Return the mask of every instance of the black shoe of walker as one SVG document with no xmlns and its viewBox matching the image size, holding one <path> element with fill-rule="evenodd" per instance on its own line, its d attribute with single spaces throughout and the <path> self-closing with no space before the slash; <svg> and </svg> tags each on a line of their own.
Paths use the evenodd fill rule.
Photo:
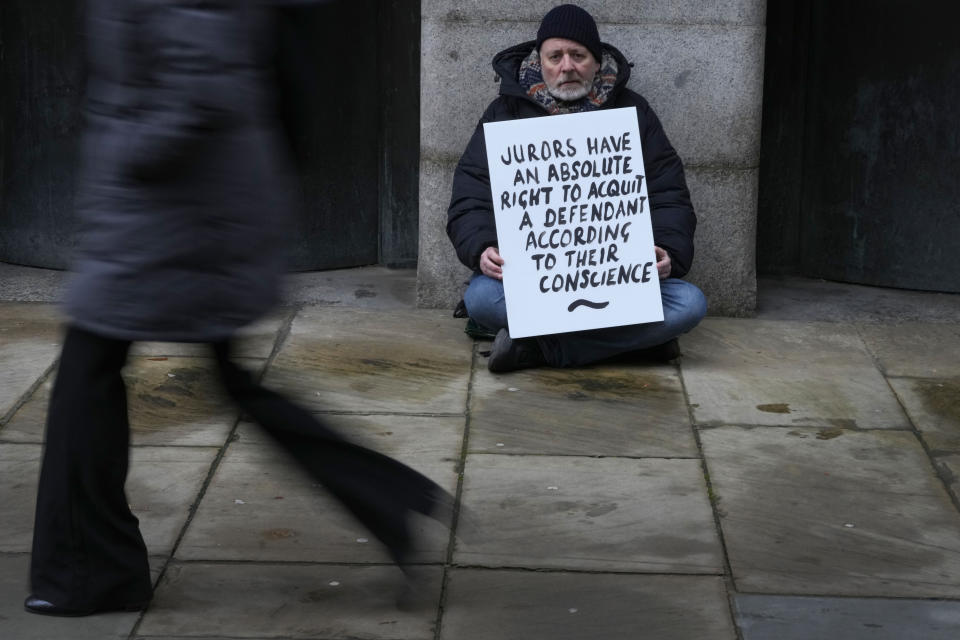
<svg viewBox="0 0 960 640">
<path fill-rule="evenodd" d="M 148 603 L 127 604 L 107 605 L 100 607 L 79 610 L 63 608 L 33 595 L 29 595 L 24 602 L 24 609 L 28 612 L 41 615 L 64 617 L 83 617 L 99 613 L 116 612 L 128 612 L 139 611 L 145 608 Z"/>
<path fill-rule="evenodd" d="M 546 360 L 535 339 L 511 339 L 507 329 L 500 329 L 495 338 L 487 364 L 489 371 L 499 373 L 542 366 L 546 364 Z"/>
</svg>

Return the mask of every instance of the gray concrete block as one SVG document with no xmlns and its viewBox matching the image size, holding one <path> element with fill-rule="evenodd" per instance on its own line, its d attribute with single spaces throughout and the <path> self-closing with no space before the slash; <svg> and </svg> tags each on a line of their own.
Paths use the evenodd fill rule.
<svg viewBox="0 0 960 640">
<path fill-rule="evenodd" d="M 829 428 L 907 429 L 910 423 L 853 327 L 830 324 L 708 318 L 683 338 L 682 373 L 697 425 L 805 425 Z"/>
<path fill-rule="evenodd" d="M 715 577 L 614 575 L 553 572 L 549 573 L 455 569 L 449 574 L 440 637 L 444 640 L 521 640 L 547 638 L 554 640 L 581 640 L 588 637 L 609 640 L 632 640 L 640 637 L 661 640 L 688 640 L 692 638 L 708 638 L 712 640 L 733 640 L 736 636 L 731 621 L 722 579 Z"/>
<path fill-rule="evenodd" d="M 437 614 L 435 605 L 413 611 L 400 611 L 394 603 L 401 573 L 393 566 L 381 566 L 222 564 L 192 563 L 172 566 L 164 577 L 138 631 L 141 636 L 187 638 L 198 637 L 315 639 L 428 640 L 433 638 L 432 626 Z M 428 594 L 439 599 L 441 569 L 425 569 Z"/>
<path fill-rule="evenodd" d="M 463 322 L 453 319 L 448 312 L 424 310 L 395 312 L 387 314 L 361 310 L 312 307 L 300 311 L 292 325 L 289 335 L 267 373 L 265 384 L 283 390 L 311 410 L 355 411 L 384 411 L 394 413 L 431 413 L 462 414 L 466 403 L 467 385 L 471 363 L 472 341 L 462 332 Z"/>
<path fill-rule="evenodd" d="M 733 2 L 702 9 L 708 16 L 685 4 L 666 17 L 652 5 L 604 4 L 610 24 L 602 25 L 603 36 L 636 62 L 630 86 L 648 98 L 689 170 L 695 201 L 699 190 L 710 197 L 708 204 L 700 206 L 702 225 L 697 241 L 711 258 L 695 267 L 690 279 L 703 287 L 712 302 L 711 312 L 720 315 L 749 315 L 756 305 L 755 246 L 756 192 L 762 86 L 764 31 L 762 2 Z M 424 5 L 421 126 L 420 239 L 418 305 L 450 308 L 459 300 L 463 270 L 455 259 L 444 232 L 452 169 L 474 130 L 480 115 L 498 91 L 488 61 L 501 48 L 532 38 L 544 6 L 465 8 L 441 2 Z M 660 17 L 642 25 L 646 9 Z"/>
<path fill-rule="evenodd" d="M 41 616 L 25 612 L 22 604 L 28 593 L 29 554 L 7 555 L 3 553 L 0 557 L 0 637 L 9 640 L 127 640 L 139 617 L 139 613 L 113 613 L 77 619 Z"/>
<path fill-rule="evenodd" d="M 477 453 L 579 455 L 583 456 L 698 457 L 680 378 L 672 366 L 602 366 L 574 369 L 538 369 L 499 375 L 489 373 L 482 358 L 478 355 L 470 406 L 470 452 Z"/>
<path fill-rule="evenodd" d="M 230 447 L 215 475 L 178 550 L 178 558 L 187 559 L 353 562 L 390 562 L 389 556 L 376 539 L 325 490 L 308 477 L 266 436 L 254 425 L 245 422 L 238 441 Z M 463 431 L 463 419 L 392 416 L 328 416 L 323 420 L 353 440 L 405 462 L 434 480 L 452 494 L 456 492 L 458 463 Z M 432 520 L 418 517 L 410 523 L 416 536 L 415 559 L 422 562 L 441 562 L 445 559 L 449 540 L 448 528 Z"/>
<path fill-rule="evenodd" d="M 846 640 L 900 640 L 911 639 L 936 640 L 952 640 L 960 636 L 960 602 L 892 599 L 832 598 L 750 595 L 737 595 L 734 600 L 738 625 L 742 631 L 744 640 L 808 640 L 812 638 L 834 638 Z"/>
<path fill-rule="evenodd" d="M 757 291 L 755 262 L 757 170 L 711 169 L 693 167 L 685 171 L 698 221 L 697 231 L 694 238 L 695 254 L 693 265 L 686 279 L 700 287 L 708 298 L 708 314 L 723 316 L 749 316 L 756 307 Z"/>
<path fill-rule="evenodd" d="M 421 158 L 420 168 L 420 239 L 418 259 L 417 304 L 422 307 L 453 309 L 461 298 L 467 282 L 472 272 L 461 264 L 446 233 L 447 212 L 455 163 L 440 164 Z"/>
<path fill-rule="evenodd" d="M 491 62 L 494 55 L 503 49 L 533 38 L 530 26 L 511 22 L 493 23 L 445 23 L 424 21 L 422 25 L 421 104 L 420 111 L 421 133 L 421 158 L 446 162 L 458 160 L 475 129 L 480 118 L 486 108 L 498 95 L 499 87 Z M 465 43 L 474 43 L 465 49 Z"/>
<path fill-rule="evenodd" d="M 657 25 L 641 28 L 620 25 L 609 28 L 610 40 L 635 65 L 629 86 L 647 99 L 663 123 L 668 136 L 686 164 L 754 168 L 758 163 L 762 80 L 763 30 L 759 28 L 689 27 Z M 423 26 L 423 61 L 421 75 L 421 155 L 449 162 L 459 159 L 483 112 L 499 91 L 490 62 L 496 52 L 534 37 L 536 25 L 512 23 L 450 23 L 426 22 Z M 464 42 L 482 42 L 484 46 L 463 51 Z"/>
<path fill-rule="evenodd" d="M 960 377 L 960 329 L 955 322 L 946 324 L 934 324 L 915 322 L 907 322 L 902 324 L 878 325 L 864 325 L 859 328 L 864 341 L 877 359 L 883 371 L 889 376 L 902 376 L 934 378 Z"/>
<path fill-rule="evenodd" d="M 46 304 L 20 303 L 5 303 L 0 306 L 0 425 L 54 362 L 58 356 L 62 342 L 62 317 L 57 307 Z"/>
<path fill-rule="evenodd" d="M 939 379 L 909 378 L 888 378 L 888 382 L 897 394 L 912 423 L 923 435 L 925 441 L 935 455 L 960 454 L 960 377 Z"/>
<path fill-rule="evenodd" d="M 458 541 L 453 559 L 458 564 L 497 567 L 571 569 L 623 572 L 689 573 L 722 573 L 723 560 L 699 460 L 684 460 L 558 457 L 470 454 L 464 474 L 462 502 L 477 524 L 477 531 L 465 541 Z"/>
<path fill-rule="evenodd" d="M 759 163 L 760 125 L 762 93 L 764 29 L 760 28 L 736 28 L 701 26 L 679 27 L 658 25 L 649 27 L 619 26 L 609 28 L 610 40 L 634 65 L 629 86 L 647 99 L 662 122 L 668 137 L 686 164 L 740 168 L 756 167 Z"/>
<path fill-rule="evenodd" d="M 908 432 L 724 427 L 702 431 L 701 440 L 720 516 L 725 543 L 737 590 L 756 593 L 784 593 L 817 595 L 957 598 L 960 594 L 960 518 L 915 436 Z"/>
<path fill-rule="evenodd" d="M 765 20 L 765 3 L 761 0 L 729 0 L 705 3 L 694 0 L 646 0 L 639 2 L 628 0 L 580 0 L 577 4 L 589 11 L 597 22 L 602 39 L 605 35 L 605 25 L 612 23 L 634 24 L 657 23 L 688 24 L 763 25 Z M 530 0 L 519 4 L 511 0 L 469 0 L 465 2 L 457 0 L 421 0 L 421 9 L 424 20 L 452 22 L 475 21 L 500 21 L 509 19 L 534 23 L 534 32 L 542 17 L 552 8 L 558 4 L 555 0 Z"/>
</svg>

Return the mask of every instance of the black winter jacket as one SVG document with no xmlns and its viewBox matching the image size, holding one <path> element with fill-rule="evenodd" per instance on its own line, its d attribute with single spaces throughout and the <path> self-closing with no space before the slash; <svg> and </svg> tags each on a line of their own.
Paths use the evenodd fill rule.
<svg viewBox="0 0 960 640">
<path fill-rule="evenodd" d="M 448 211 L 447 232 L 462 263 L 478 272 L 480 255 L 487 247 L 498 246 L 483 129 L 483 123 L 544 116 L 548 114 L 543 107 L 525 94 L 517 80 L 520 64 L 536 45 L 531 41 L 504 50 L 493 58 L 493 68 L 501 78 L 500 95 L 488 107 L 481 118 L 470 141 L 455 170 L 451 201 Z M 644 98 L 626 87 L 630 74 L 630 66 L 624 56 L 614 47 L 604 44 L 604 50 L 615 57 L 619 70 L 615 87 L 601 108 L 635 107 L 637 111 L 655 244 L 669 252 L 672 263 L 671 277 L 681 277 L 689 271 L 694 254 L 693 238 L 696 226 L 696 217 L 692 206 L 681 160 L 671 145 L 658 118 Z"/>
<path fill-rule="evenodd" d="M 87 117 L 77 207 L 83 226 L 66 299 L 67 313 L 76 325 L 103 336 L 129 340 L 220 341 L 267 311 L 278 298 L 280 274 L 284 265 L 284 229 L 292 204 L 286 141 L 275 117 L 274 8 L 265 3 L 186 3 L 173 0 L 89 0 Z"/>
</svg>

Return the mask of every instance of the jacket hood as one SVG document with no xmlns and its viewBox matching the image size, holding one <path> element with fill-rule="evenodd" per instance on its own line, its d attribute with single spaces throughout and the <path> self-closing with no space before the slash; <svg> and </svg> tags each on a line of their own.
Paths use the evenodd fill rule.
<svg viewBox="0 0 960 640">
<path fill-rule="evenodd" d="M 508 48 L 496 54 L 492 61 L 492 65 L 500 80 L 500 95 L 508 95 L 530 99 L 519 84 L 518 77 L 521 64 L 524 60 L 536 46 L 536 40 L 531 40 Z M 615 47 L 606 43 L 600 43 L 604 53 L 612 55 L 617 63 L 618 70 L 616 84 L 610 95 L 611 100 L 623 89 L 631 76 L 631 65 L 620 51 Z"/>
</svg>

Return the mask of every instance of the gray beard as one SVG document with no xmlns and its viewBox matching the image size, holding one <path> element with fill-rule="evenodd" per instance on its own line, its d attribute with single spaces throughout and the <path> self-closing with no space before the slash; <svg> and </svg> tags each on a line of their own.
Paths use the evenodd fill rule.
<svg viewBox="0 0 960 640">
<path fill-rule="evenodd" d="M 547 87 L 549 92 L 553 97 L 563 101 L 574 101 L 585 97 L 589 94 L 590 86 L 582 83 L 574 87 L 551 87 L 548 83 Z"/>
</svg>

